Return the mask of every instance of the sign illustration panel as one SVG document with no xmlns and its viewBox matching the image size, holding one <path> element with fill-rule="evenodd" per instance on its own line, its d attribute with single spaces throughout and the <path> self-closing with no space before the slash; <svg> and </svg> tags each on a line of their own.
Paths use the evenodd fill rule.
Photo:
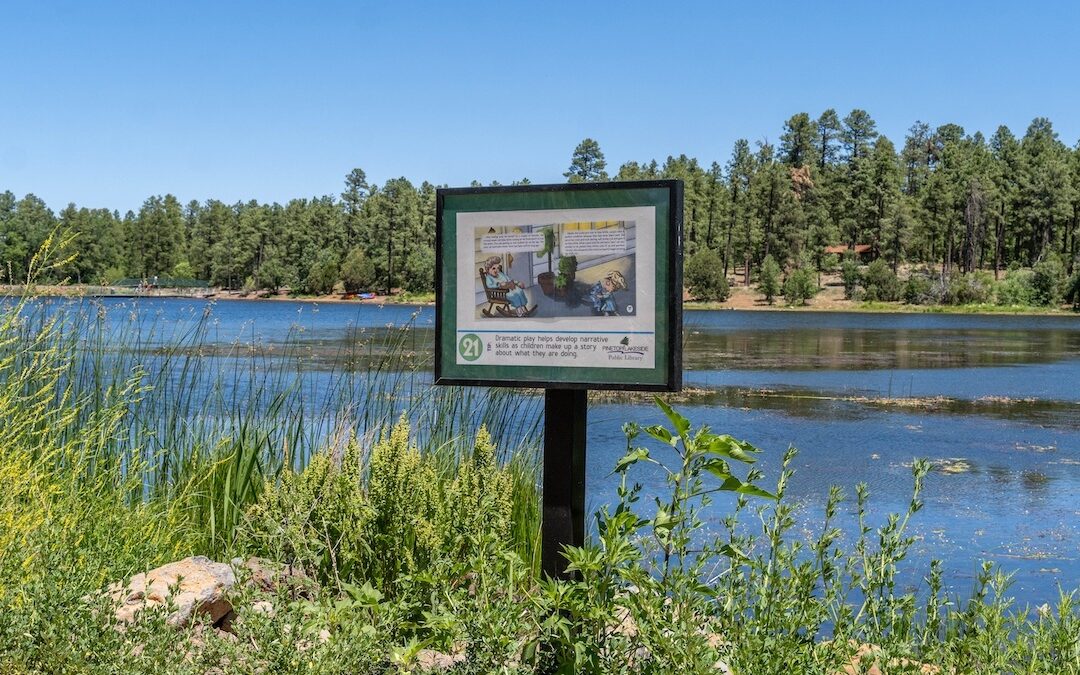
<svg viewBox="0 0 1080 675">
<path fill-rule="evenodd" d="M 437 383 L 468 383 L 577 388 L 667 390 L 678 387 L 681 328 L 680 230 L 681 186 L 674 181 L 440 190 L 438 197 Z"/>
</svg>

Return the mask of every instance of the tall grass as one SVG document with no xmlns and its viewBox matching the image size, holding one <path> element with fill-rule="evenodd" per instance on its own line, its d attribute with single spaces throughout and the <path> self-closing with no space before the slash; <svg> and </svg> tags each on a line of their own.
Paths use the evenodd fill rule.
<svg viewBox="0 0 1080 675">
<path fill-rule="evenodd" d="M 64 425 L 53 425 L 61 444 L 82 436 L 95 419 L 114 409 L 121 392 L 123 415 L 115 429 L 97 439 L 94 455 L 82 469 L 87 482 L 122 471 L 132 504 L 151 499 L 178 505 L 188 528 L 203 539 L 198 548 L 210 555 L 227 556 L 246 508 L 256 501 L 263 486 L 286 470 L 301 470 L 321 447 L 343 447 L 352 437 L 376 441 L 402 414 L 412 421 L 419 450 L 447 477 L 454 473 L 475 429 L 485 425 L 514 477 L 514 538 L 532 559 L 538 542 L 537 458 L 541 398 L 503 390 L 430 386 L 430 353 L 422 347 L 428 339 L 413 324 L 352 331 L 353 338 L 329 345 L 311 340 L 295 327 L 281 343 L 267 343 L 245 334 L 223 340 L 216 325 L 213 305 L 187 321 L 174 322 L 145 311 L 138 303 L 105 305 L 94 300 L 11 300 L 0 355 L 12 373 L 35 373 L 38 361 L 49 361 L 51 382 L 27 382 L 23 388 L 50 392 L 51 404 L 71 417 Z M 50 424 L 28 400 L 12 402 L 5 416 Z"/>
</svg>

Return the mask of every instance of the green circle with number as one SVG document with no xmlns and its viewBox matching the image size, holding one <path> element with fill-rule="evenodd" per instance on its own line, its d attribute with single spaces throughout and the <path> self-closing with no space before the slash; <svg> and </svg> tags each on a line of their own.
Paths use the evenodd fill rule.
<svg viewBox="0 0 1080 675">
<path fill-rule="evenodd" d="M 480 357 L 483 352 L 483 344 L 479 336 L 472 334 L 467 334 L 460 339 L 459 344 L 459 353 L 466 361 L 474 361 Z"/>
</svg>

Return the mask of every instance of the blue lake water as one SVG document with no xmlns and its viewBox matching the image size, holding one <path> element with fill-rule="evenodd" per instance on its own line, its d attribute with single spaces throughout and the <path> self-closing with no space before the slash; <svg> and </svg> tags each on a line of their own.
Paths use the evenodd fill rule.
<svg viewBox="0 0 1080 675">
<path fill-rule="evenodd" d="M 851 497 L 843 525 L 849 538 L 854 528 L 854 486 L 868 484 L 873 524 L 883 523 L 888 513 L 905 509 L 910 498 L 912 459 L 923 456 L 960 472 L 933 471 L 926 481 L 924 509 L 913 518 L 911 529 L 917 540 L 902 577 L 914 585 L 928 572 L 930 558 L 943 558 L 949 588 L 965 595 L 982 559 L 1016 572 L 1011 592 L 1022 605 L 1055 601 L 1059 589 L 1080 586 L 1080 317 L 978 316 L 967 315 L 709 311 L 687 313 L 684 352 L 686 385 L 704 390 L 677 407 L 693 421 L 749 441 L 763 449 L 764 486 L 776 479 L 781 455 L 790 444 L 800 448 L 788 494 L 800 504 L 800 532 L 816 532 L 830 485 L 841 485 Z M 364 377 L 362 360 L 350 369 L 353 345 L 364 343 L 386 328 L 411 324 L 409 351 L 429 356 L 435 314 L 432 308 L 266 301 L 132 300 L 106 299 L 74 304 L 51 300 L 50 308 L 95 312 L 108 332 L 127 344 L 135 334 L 147 351 L 182 339 L 203 319 L 204 343 L 223 347 L 202 356 L 224 370 L 246 364 L 242 349 L 260 354 L 260 368 L 289 368 L 310 392 L 313 409 L 334 376 Z M 589 409 L 588 499 L 591 508 L 615 499 L 615 482 L 609 473 L 626 446 L 620 428 L 625 421 L 660 422 L 662 417 L 650 403 L 599 403 Z M 535 416 L 538 398 L 521 393 L 523 411 Z M 646 493 L 660 490 L 658 477 L 642 472 Z M 243 379 L 234 379 L 231 387 L 244 388 Z M 720 501 L 712 525 L 726 503 Z M 424 387 L 423 375 L 412 386 Z"/>
</svg>

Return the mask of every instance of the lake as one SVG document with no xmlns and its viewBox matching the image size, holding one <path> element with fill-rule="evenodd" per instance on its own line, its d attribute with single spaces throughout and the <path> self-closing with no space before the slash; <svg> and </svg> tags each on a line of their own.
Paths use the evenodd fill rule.
<svg viewBox="0 0 1080 675">
<path fill-rule="evenodd" d="M 831 313 L 799 311 L 693 311 L 685 315 L 685 383 L 695 394 L 677 408 L 697 423 L 748 441 L 763 449 L 764 488 L 776 479 L 781 455 L 790 444 L 800 448 L 788 494 L 799 503 L 799 531 L 817 532 L 829 486 L 841 485 L 849 496 L 844 531 L 852 536 L 855 484 L 869 485 L 872 525 L 883 524 L 888 513 L 905 510 L 910 497 L 912 459 L 925 456 L 937 467 L 927 478 L 923 510 L 914 517 L 910 531 L 918 538 L 901 578 L 915 586 L 928 571 L 930 558 L 942 558 L 947 586 L 965 596 L 983 559 L 1016 572 L 1011 592 L 1022 605 L 1056 601 L 1058 590 L 1080 586 L 1080 317 L 922 314 Z M 430 356 L 434 312 L 432 308 L 276 301 L 208 301 L 174 299 L 104 299 L 85 302 L 111 330 L 138 338 L 147 352 L 181 338 L 202 320 L 205 341 L 222 349 L 207 349 L 200 358 L 236 365 L 238 347 L 254 353 L 283 355 L 307 386 L 317 392 L 334 373 L 364 371 L 350 346 L 381 331 L 411 323 L 408 352 Z M 662 417 L 650 403 L 600 403 L 589 410 L 587 497 L 591 509 L 615 499 L 615 482 L 609 473 L 626 446 L 620 428 L 625 421 L 660 422 Z M 646 493 L 659 489 L 658 475 L 642 472 Z M 535 414 L 537 398 L 522 394 L 526 414 Z M 71 308 L 70 301 L 51 300 L 49 307 Z M 720 501 L 710 527 L 726 502 Z"/>
</svg>

